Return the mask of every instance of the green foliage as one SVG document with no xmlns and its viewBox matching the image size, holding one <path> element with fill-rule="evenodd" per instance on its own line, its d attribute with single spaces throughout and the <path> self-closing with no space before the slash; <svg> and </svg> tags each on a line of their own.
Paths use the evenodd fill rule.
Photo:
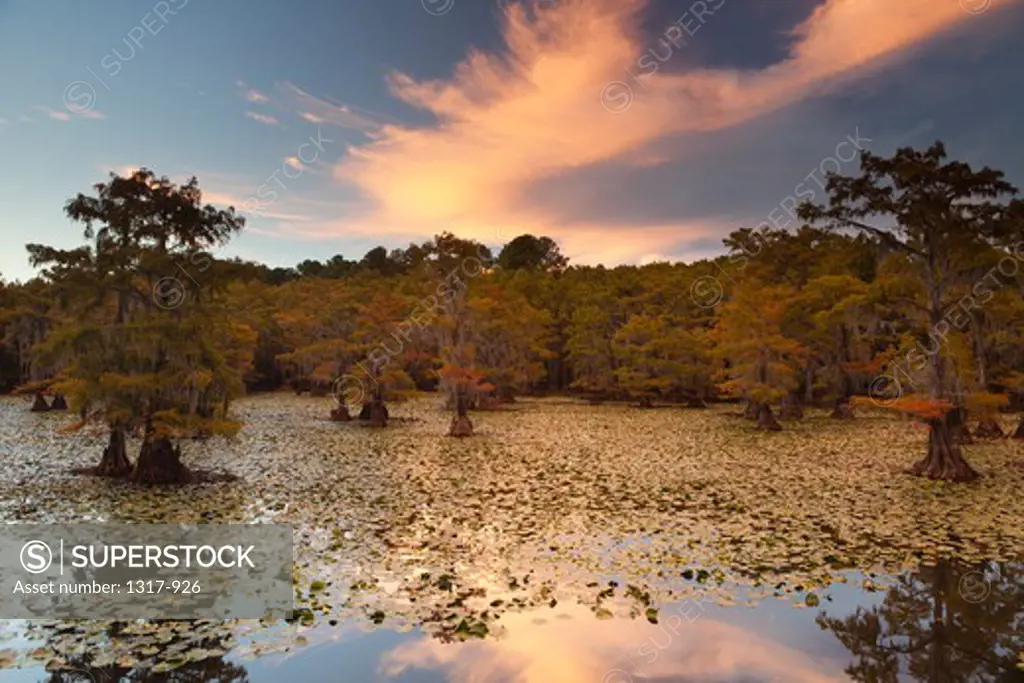
<svg viewBox="0 0 1024 683">
<path fill-rule="evenodd" d="M 168 278 L 183 263 L 193 263 L 209 249 L 220 245 L 245 224 L 232 210 L 223 211 L 202 203 L 202 195 L 195 178 L 180 187 L 143 169 L 126 178 L 113 175 L 108 183 L 95 185 L 96 196 L 80 195 L 66 204 L 66 212 L 72 220 L 84 223 L 87 245 L 67 251 L 41 245 L 27 245 L 33 264 L 43 267 L 43 275 L 54 294 L 69 303 L 52 316 L 51 333 L 33 350 L 41 360 L 61 369 L 61 379 L 51 389 L 68 395 L 74 407 L 90 418 L 121 428 L 141 424 L 160 435 L 224 430 L 226 401 L 244 391 L 243 380 L 258 334 L 244 323 L 236 321 L 216 295 L 220 284 L 212 271 L 204 290 L 197 281 Z"/>
</svg>

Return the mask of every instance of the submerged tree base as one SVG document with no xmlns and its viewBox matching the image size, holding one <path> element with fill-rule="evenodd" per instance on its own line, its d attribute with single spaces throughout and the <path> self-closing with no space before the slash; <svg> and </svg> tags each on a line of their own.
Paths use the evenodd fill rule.
<svg viewBox="0 0 1024 683">
<path fill-rule="evenodd" d="M 473 435 L 473 425 L 471 419 L 466 415 L 456 415 L 452 420 L 449 431 L 449 436 L 462 438 L 463 437 L 468 437 Z"/>
<path fill-rule="evenodd" d="M 771 408 L 768 404 L 761 404 L 757 411 L 757 429 L 765 431 L 781 431 L 782 427 L 777 421 Z"/>
<path fill-rule="evenodd" d="M 956 430 L 950 425 L 948 415 L 944 417 L 928 420 L 930 428 L 928 454 L 911 468 L 911 473 L 931 479 L 955 482 L 971 481 L 981 476 L 978 472 L 971 467 L 964 458 L 959 446 L 954 437 Z"/>
<path fill-rule="evenodd" d="M 1022 416 L 1018 425 L 1014 433 L 1009 438 L 1016 439 L 1024 439 L 1024 416 Z"/>
<path fill-rule="evenodd" d="M 330 421 L 344 422 L 351 421 L 352 417 L 348 410 L 347 406 L 341 405 L 330 411 Z"/>
<path fill-rule="evenodd" d="M 50 405 L 50 410 L 60 411 L 64 411 L 68 409 L 68 406 L 65 398 L 63 394 L 58 393 L 54 395 L 54 398 Z"/>
<path fill-rule="evenodd" d="M 852 407 L 850 403 L 846 401 L 838 401 L 829 417 L 832 419 L 845 420 L 852 420 L 856 418 Z"/>
<path fill-rule="evenodd" d="M 980 438 L 1005 438 L 1006 435 L 998 421 L 994 418 L 990 417 L 981 420 L 974 431 L 974 436 Z"/>
<path fill-rule="evenodd" d="M 132 482 L 154 485 L 189 483 L 192 479 L 191 473 L 181 461 L 180 447 L 174 446 L 166 436 L 156 438 L 147 438 L 142 445 L 137 465 L 131 477 Z"/>
<path fill-rule="evenodd" d="M 132 473 L 133 467 L 126 454 L 126 438 L 124 429 L 111 429 L 108 444 L 105 449 L 99 465 L 87 472 L 97 476 L 117 478 L 127 477 Z"/>
<path fill-rule="evenodd" d="M 800 420 L 804 418 L 804 411 L 802 406 L 798 403 L 790 401 L 784 401 L 780 411 L 780 418 L 786 420 Z"/>
<path fill-rule="evenodd" d="M 389 414 L 386 406 L 383 401 L 375 400 L 369 405 L 369 424 L 373 427 L 386 427 L 389 418 Z"/>
<path fill-rule="evenodd" d="M 370 422 L 371 426 L 385 427 L 390 416 L 386 404 L 382 401 L 374 399 L 362 405 L 358 418 L 360 420 Z"/>
<path fill-rule="evenodd" d="M 30 409 L 31 412 L 45 412 L 50 410 L 50 407 L 42 393 L 36 393 L 34 399 L 33 403 Z"/>
</svg>

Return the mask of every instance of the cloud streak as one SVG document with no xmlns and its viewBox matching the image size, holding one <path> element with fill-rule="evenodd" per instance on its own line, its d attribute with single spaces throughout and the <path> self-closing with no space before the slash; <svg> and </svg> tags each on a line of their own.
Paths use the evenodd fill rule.
<svg viewBox="0 0 1024 683">
<path fill-rule="evenodd" d="M 262 93 L 254 89 L 250 89 L 245 95 L 245 98 L 248 102 L 253 103 L 266 103 L 270 101 L 268 97 Z"/>
<path fill-rule="evenodd" d="M 390 92 L 399 100 L 435 116 L 435 126 L 416 128 L 380 120 L 313 96 L 289 83 L 283 87 L 307 121 L 309 116 L 365 132 L 371 140 L 354 148 L 334 169 L 335 179 L 356 189 L 371 207 L 366 220 L 385 233 L 414 232 L 425 236 L 445 229 L 488 241 L 500 225 L 508 236 L 528 231 L 558 237 L 574 260 L 616 262 L 663 251 L 682 238 L 695 239 L 722 229 L 722 225 L 649 225 L 642 223 L 597 226 L 575 221 L 523 200 L 528 188 L 597 164 L 611 162 L 639 166 L 681 161 L 640 153 L 653 144 L 672 135 L 716 131 L 746 123 L 800 101 L 832 91 L 972 17 L 956 2 L 929 0 L 827 0 L 792 31 L 793 42 L 787 57 L 762 69 L 697 68 L 680 73 L 659 72 L 647 78 L 628 112 L 610 114 L 599 101 L 603 87 L 648 48 L 639 28 L 644 0 L 564 0 L 558 3 L 539 2 L 529 9 L 514 3 L 503 19 L 504 53 L 471 50 L 449 78 L 422 81 L 400 72 L 389 75 Z M 713 15 L 702 30 L 714 31 Z M 343 222 L 323 229 L 347 230 Z M 707 0 L 706 6 L 722 6 L 720 0 Z M 993 0 L 995 8 L 1012 0 Z"/>
<path fill-rule="evenodd" d="M 276 85 L 283 99 L 300 112 L 299 116 L 310 123 L 327 124 L 372 134 L 380 129 L 385 125 L 398 123 L 378 114 L 374 114 L 351 106 L 316 97 L 293 83 L 285 82 Z"/>
<path fill-rule="evenodd" d="M 106 116 L 100 112 L 95 110 L 90 110 L 78 112 L 70 112 L 63 110 L 55 110 L 42 105 L 33 105 L 32 110 L 41 113 L 50 119 L 62 122 L 68 122 L 75 118 L 81 118 L 97 120 L 106 118 Z M 34 121 L 26 116 L 22 116 L 21 120 L 29 124 Z"/>
<path fill-rule="evenodd" d="M 281 126 L 280 121 L 275 116 L 262 114 L 248 110 L 245 114 L 245 117 L 265 125 L 276 126 Z"/>
</svg>

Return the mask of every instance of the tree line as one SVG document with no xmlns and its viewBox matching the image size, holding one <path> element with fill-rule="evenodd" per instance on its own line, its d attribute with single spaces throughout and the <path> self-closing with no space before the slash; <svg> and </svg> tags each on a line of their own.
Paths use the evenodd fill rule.
<svg viewBox="0 0 1024 683">
<path fill-rule="evenodd" d="M 493 408 L 522 394 L 572 392 L 594 401 L 627 400 L 646 406 L 669 402 L 697 408 L 721 400 L 743 401 L 745 414 L 758 429 L 777 430 L 811 406 L 828 406 L 834 419 L 852 419 L 858 403 L 900 410 L 929 425 L 929 449 L 913 471 L 932 478 L 965 481 L 977 476 L 959 446 L 972 438 L 1002 436 L 998 412 L 1019 406 L 1024 390 L 1024 272 L 1024 205 L 1001 172 L 948 160 L 942 142 L 923 150 L 904 148 L 885 158 L 864 151 L 858 176 L 828 176 L 826 203 L 799 206 L 800 229 L 739 228 L 724 238 L 725 254 L 712 260 L 613 267 L 571 265 L 551 238 L 523 234 L 495 252 L 482 243 L 446 233 L 403 249 L 374 248 L 357 261 L 338 256 L 282 269 L 219 256 L 219 250 L 246 225 L 242 215 L 204 203 L 197 179 L 178 185 L 145 169 L 111 179 L 67 201 L 65 213 L 83 226 L 84 245 L 73 249 L 26 245 L 38 277 L 0 286 L 0 382 L 32 397 L 38 410 L 69 405 L 86 421 L 108 427 L 110 441 L 93 473 L 155 483 L 188 480 L 176 439 L 230 433 L 239 428 L 229 415 L 230 401 L 248 391 L 281 388 L 335 397 L 328 417 L 387 425 L 389 405 L 416 390 L 444 390 L 453 413 L 450 435 L 472 435 L 471 410 Z M 142 439 L 136 464 L 129 460 L 126 443 L 134 433 Z M 1013 436 L 1024 439 L 1024 422 Z"/>
</svg>

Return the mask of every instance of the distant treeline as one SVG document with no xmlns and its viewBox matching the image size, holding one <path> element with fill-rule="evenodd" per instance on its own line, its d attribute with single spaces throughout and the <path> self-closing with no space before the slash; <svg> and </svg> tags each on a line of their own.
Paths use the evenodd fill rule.
<svg viewBox="0 0 1024 683">
<path fill-rule="evenodd" d="M 246 389 L 292 388 L 338 397 L 337 419 L 347 419 L 350 405 L 386 422 L 385 401 L 399 400 L 408 389 L 445 388 L 458 415 L 532 393 L 573 392 L 594 400 L 627 399 L 643 405 L 670 401 L 699 407 L 709 400 L 742 399 L 761 428 L 778 429 L 771 406 L 796 419 L 808 405 L 834 407 L 834 417 L 849 418 L 856 397 L 903 410 L 932 425 L 937 477 L 970 478 L 948 446 L 968 411 L 985 421 L 1024 392 L 1024 204 L 1000 172 L 948 160 L 940 142 L 927 150 L 900 149 L 890 159 L 863 153 L 860 177 L 829 176 L 827 204 L 799 206 L 800 229 L 739 228 L 724 238 L 725 254 L 713 260 L 614 267 L 570 265 L 552 239 L 522 234 L 495 253 L 483 244 L 447 233 L 403 249 L 373 248 L 360 259 L 307 260 L 290 269 L 218 258 L 218 249 L 245 226 L 241 215 L 204 204 L 196 179 L 181 187 L 144 169 L 127 178 L 116 177 L 67 202 L 68 217 L 85 225 L 86 245 L 69 251 L 28 244 L 30 261 L 42 270 L 37 279 L 0 288 L 0 380 L 5 387 L 68 394 L 73 406 L 95 410 L 112 422 L 177 423 L 225 416 L 228 401 Z"/>
</svg>

